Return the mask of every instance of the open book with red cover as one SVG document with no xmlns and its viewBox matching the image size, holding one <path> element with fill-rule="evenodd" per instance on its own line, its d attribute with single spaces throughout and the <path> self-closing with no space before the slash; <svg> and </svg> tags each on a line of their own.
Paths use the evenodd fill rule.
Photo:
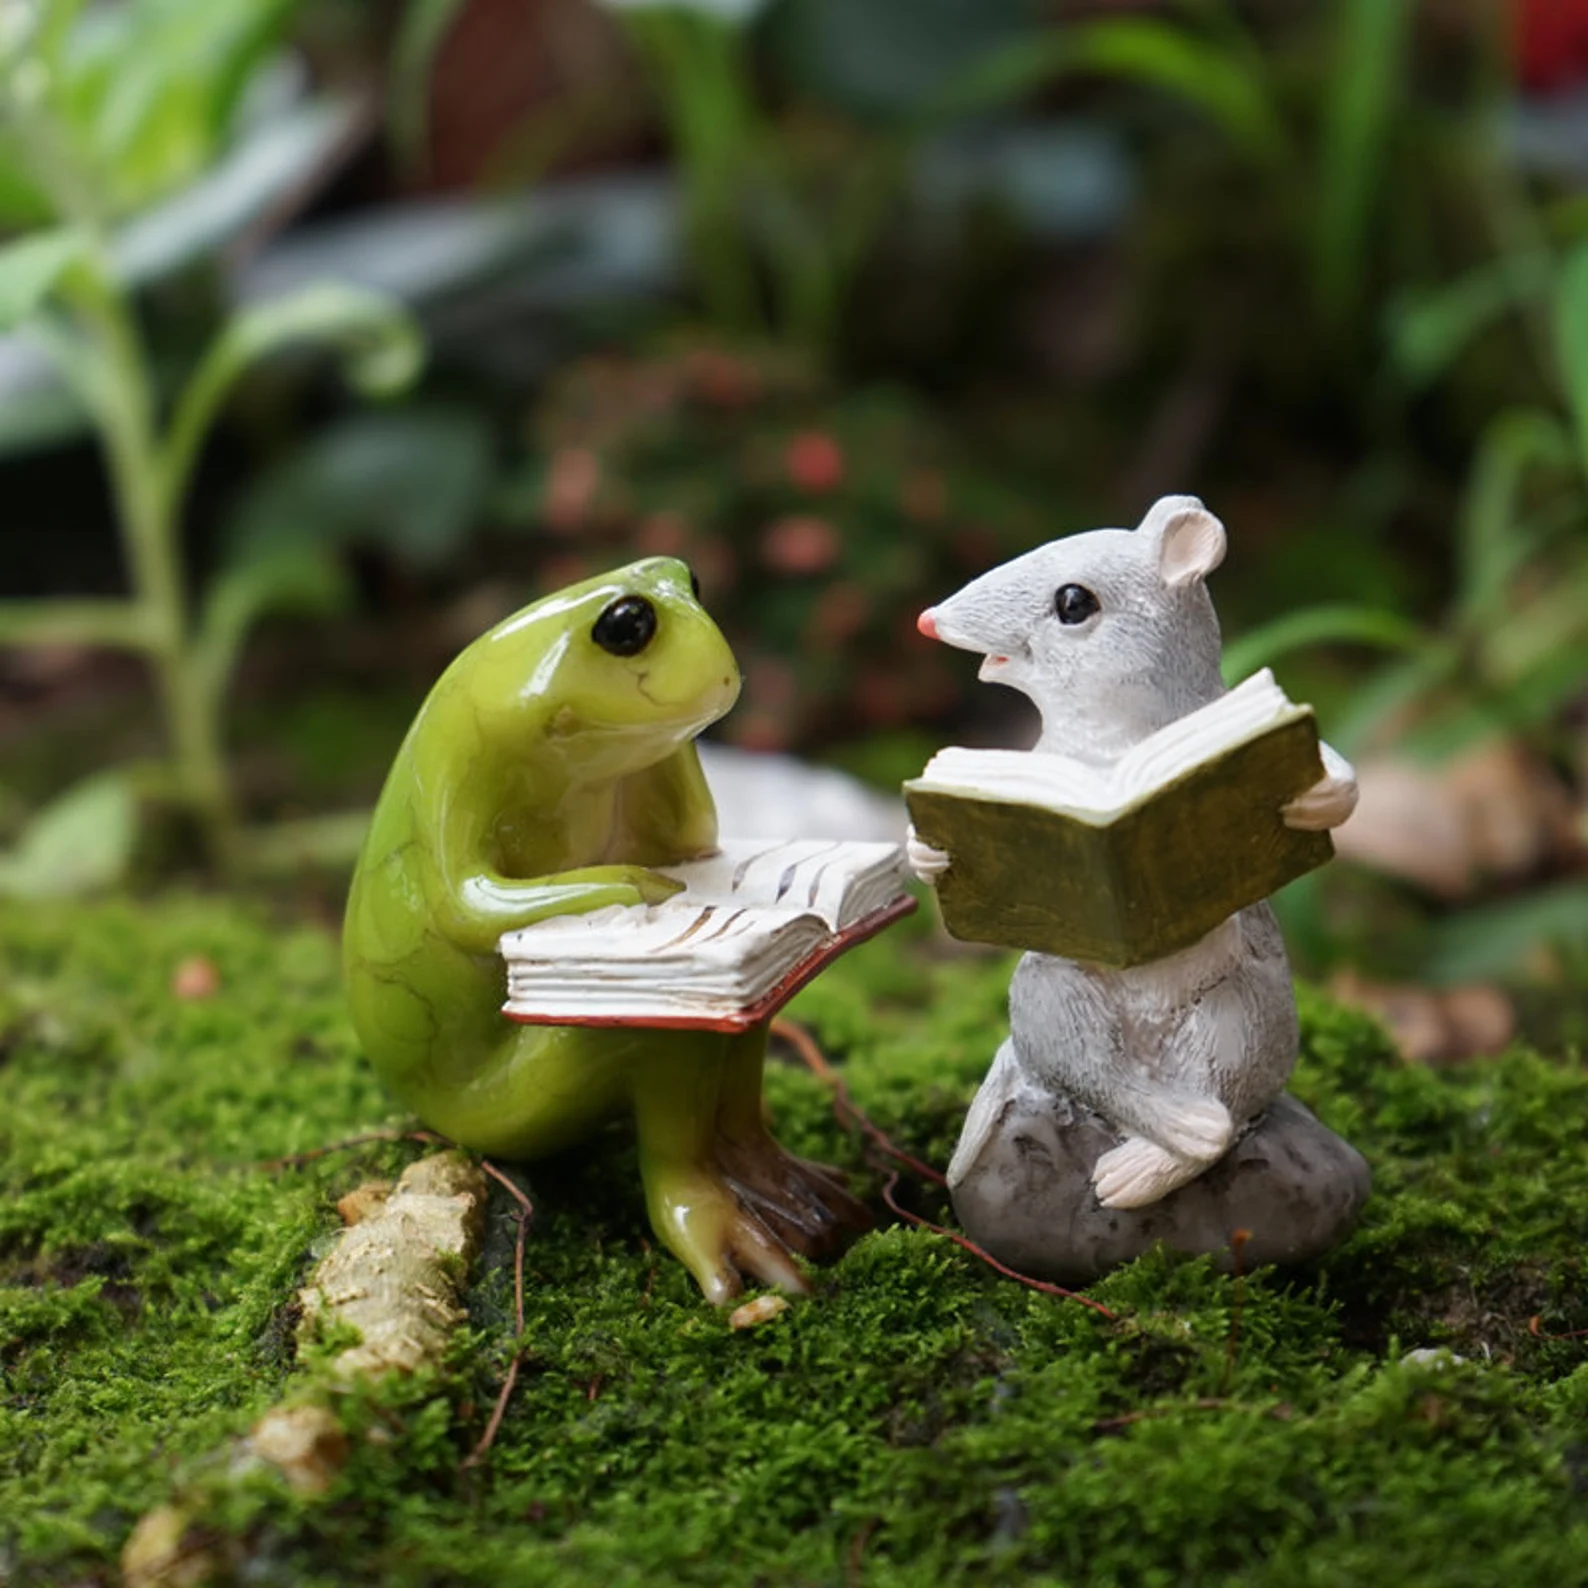
<svg viewBox="0 0 1588 1588">
<path fill-rule="evenodd" d="M 714 855 L 659 870 L 685 883 L 685 891 L 656 906 L 615 906 L 583 915 L 557 917 L 504 935 L 499 945 L 509 973 L 505 1015 L 525 1023 L 605 1026 L 633 1025 L 732 1032 L 745 1030 L 769 1017 L 833 959 L 913 909 L 902 848 L 888 843 L 817 840 L 782 841 L 726 839 Z"/>
</svg>

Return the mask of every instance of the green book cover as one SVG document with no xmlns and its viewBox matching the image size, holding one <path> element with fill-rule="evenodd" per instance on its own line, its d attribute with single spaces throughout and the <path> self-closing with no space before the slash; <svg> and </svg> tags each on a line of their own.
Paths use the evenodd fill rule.
<svg viewBox="0 0 1588 1588">
<path fill-rule="evenodd" d="M 1043 952 L 1118 967 L 1143 963 L 1188 947 L 1233 913 L 1329 860 L 1334 852 L 1329 833 L 1294 831 L 1281 820 L 1281 807 L 1324 777 L 1311 708 L 1293 707 L 1263 731 L 1186 769 L 1112 814 L 1084 817 L 989 795 L 977 797 L 924 787 L 919 779 L 904 785 L 912 822 L 921 840 L 949 852 L 953 862 L 936 887 L 946 928 L 955 938 Z"/>
</svg>

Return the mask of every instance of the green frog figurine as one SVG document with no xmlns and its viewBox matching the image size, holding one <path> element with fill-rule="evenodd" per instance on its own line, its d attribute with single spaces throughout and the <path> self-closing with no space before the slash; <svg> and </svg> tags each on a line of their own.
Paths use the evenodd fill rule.
<svg viewBox="0 0 1588 1588">
<path fill-rule="evenodd" d="M 633 1116 L 649 1215 L 656 1234 L 687 1266 L 713 1304 L 736 1295 L 743 1275 L 795 1292 L 807 1287 L 791 1255 L 828 1256 L 869 1222 L 864 1209 L 826 1170 L 786 1154 L 768 1134 L 760 1100 L 767 1025 L 733 1036 L 709 1032 L 521 1025 L 504 1019 L 500 935 L 552 916 L 662 901 L 680 886 L 652 868 L 704 855 L 717 843 L 716 813 L 692 740 L 736 702 L 740 680 L 735 660 L 683 562 L 653 557 L 546 597 L 499 624 L 456 657 L 423 704 L 388 775 L 350 892 L 344 931 L 344 965 L 352 1018 L 366 1053 L 392 1093 L 432 1127 L 465 1146 L 509 1159 L 533 1158 L 580 1142 L 613 1116 Z"/>
</svg>

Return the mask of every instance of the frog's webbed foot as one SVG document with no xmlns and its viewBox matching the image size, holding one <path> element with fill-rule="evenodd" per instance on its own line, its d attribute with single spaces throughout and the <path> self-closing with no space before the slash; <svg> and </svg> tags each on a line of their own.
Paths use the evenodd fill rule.
<svg viewBox="0 0 1588 1588">
<path fill-rule="evenodd" d="M 789 1155 L 764 1131 L 747 1141 L 719 1134 L 714 1152 L 727 1182 L 743 1206 L 749 1207 L 786 1247 L 809 1258 L 820 1259 L 835 1255 L 856 1235 L 871 1227 L 872 1219 L 864 1206 L 841 1184 L 835 1173 L 817 1164 Z"/>
<path fill-rule="evenodd" d="M 787 1154 L 773 1140 L 764 1123 L 760 1096 L 765 1027 L 718 1047 L 681 1035 L 669 1043 L 655 1041 L 635 1080 L 636 1119 L 649 1212 L 655 1232 L 690 1269 L 709 1301 L 719 1305 L 737 1294 L 745 1277 L 795 1293 L 809 1289 L 794 1256 L 824 1257 L 840 1249 L 851 1234 L 870 1226 L 866 1211 L 828 1171 Z"/>
<path fill-rule="evenodd" d="M 787 1247 L 751 1208 L 743 1203 L 725 1177 L 696 1169 L 678 1169 L 672 1172 L 657 1170 L 648 1177 L 647 1190 L 651 1223 L 659 1236 L 692 1273 L 708 1302 L 721 1306 L 739 1293 L 745 1277 L 791 1293 L 802 1294 L 810 1289 Z"/>
</svg>

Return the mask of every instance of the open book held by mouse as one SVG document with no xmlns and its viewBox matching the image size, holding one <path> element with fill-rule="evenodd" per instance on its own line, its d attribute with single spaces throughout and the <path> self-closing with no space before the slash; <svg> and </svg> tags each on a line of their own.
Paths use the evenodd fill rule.
<svg viewBox="0 0 1588 1588">
<path fill-rule="evenodd" d="M 953 854 L 953 864 L 936 882 L 944 921 L 951 935 L 966 940 L 1024 948 L 1115 967 L 1139 965 L 1189 947 L 1232 915 L 1333 857 L 1328 832 L 1293 828 L 1284 821 L 1281 807 L 1325 778 L 1312 710 L 1290 702 L 1266 669 L 1233 690 L 1149 735 L 1106 768 L 1061 754 L 953 748 L 938 753 L 905 791 L 917 840 Z"/>
</svg>

